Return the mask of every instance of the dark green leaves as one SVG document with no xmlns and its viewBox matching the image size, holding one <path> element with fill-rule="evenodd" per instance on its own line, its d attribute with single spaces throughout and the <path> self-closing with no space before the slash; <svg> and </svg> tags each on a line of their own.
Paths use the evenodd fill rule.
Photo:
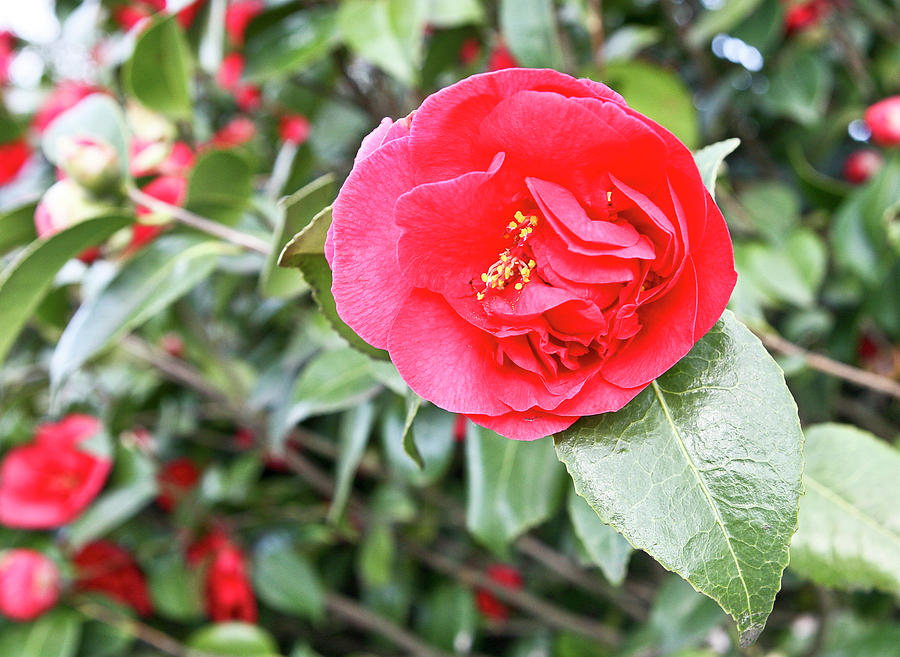
<svg viewBox="0 0 900 657">
<path fill-rule="evenodd" d="M 239 218 L 249 202 L 253 189 L 250 167 L 245 158 L 233 151 L 219 151 L 213 150 L 199 157 L 189 176 L 187 195 L 185 207 L 198 214 L 228 224 L 234 224 Z"/>
<path fill-rule="evenodd" d="M 4 359 L 14 340 L 49 290 L 56 274 L 65 263 L 85 249 L 101 242 L 118 230 L 128 225 L 132 219 L 124 217 L 97 217 L 77 224 L 47 239 L 35 242 L 22 252 L 15 262 L 0 274 L 0 306 L 3 310 L 3 321 L 0 325 L 0 363 Z"/>
<path fill-rule="evenodd" d="M 0 255 L 13 248 L 26 244 L 36 239 L 36 232 L 34 222 L 35 203 L 28 203 L 19 207 L 3 212 L 0 216 Z"/>
<path fill-rule="evenodd" d="M 546 439 L 529 442 L 510 440 L 480 426 L 470 425 L 466 440 L 466 454 L 467 496 L 466 523 L 469 530 L 480 542 L 499 554 L 504 554 L 509 543 L 525 531 L 547 519 L 558 507 L 564 473 L 554 457 L 552 442 Z"/>
<path fill-rule="evenodd" d="M 20 657 L 73 657 L 77 650 L 81 633 L 81 620 L 77 614 L 70 610 L 56 609 L 45 614 L 33 622 L 29 623 L 13 624 L 0 633 L 0 655 Z"/>
<path fill-rule="evenodd" d="M 780 370 L 755 337 L 728 312 L 681 362 L 650 385 L 620 412 L 583 418 L 556 438 L 557 453 L 569 470 L 577 490 L 604 520 L 624 534 L 633 545 L 650 553 L 665 567 L 682 575 L 697 589 L 713 598 L 736 619 L 744 643 L 752 642 L 761 631 L 772 607 L 788 557 L 788 545 L 795 528 L 802 462 L 802 438 L 796 409 Z"/>
<path fill-rule="evenodd" d="M 202 628 L 193 633 L 187 641 L 187 645 L 195 650 L 222 657 L 275 657 L 278 653 L 278 646 L 273 637 L 263 628 L 246 623 L 236 622 L 227 622 L 210 625 Z"/>
<path fill-rule="evenodd" d="M 503 0 L 500 4 L 499 16 L 501 30 L 507 46 L 520 64 L 527 67 L 560 69 L 564 67 L 561 47 L 552 0 Z"/>
<path fill-rule="evenodd" d="M 803 478 L 805 493 L 800 502 L 799 528 L 791 547 L 791 566 L 796 572 L 825 586 L 849 589 L 878 589 L 900 595 L 900 511 L 897 504 L 900 499 L 900 453 L 870 434 L 850 426 L 835 424 L 821 424 L 809 428 L 806 433 L 806 463 Z"/>
<path fill-rule="evenodd" d="M 193 61 L 185 37 L 174 16 L 156 19 L 138 38 L 131 58 L 124 65 L 122 71 L 123 85 L 128 92 L 148 108 L 177 119 L 189 118 L 192 112 L 192 105 L 189 83 L 193 75 Z"/>
<path fill-rule="evenodd" d="M 323 602 L 323 591 L 316 572 L 310 563 L 287 542 L 276 537 L 272 537 L 260 544 L 254 554 L 253 573 L 254 586 L 264 603 L 283 613 L 316 620 L 321 617 L 324 609 Z"/>
<path fill-rule="evenodd" d="M 299 70 L 327 54 L 337 45 L 336 14 L 335 9 L 323 7 L 296 11 L 294 6 L 284 6 L 273 9 L 262 16 L 249 29 L 245 52 L 247 77 L 254 80 L 265 80 Z"/>
</svg>

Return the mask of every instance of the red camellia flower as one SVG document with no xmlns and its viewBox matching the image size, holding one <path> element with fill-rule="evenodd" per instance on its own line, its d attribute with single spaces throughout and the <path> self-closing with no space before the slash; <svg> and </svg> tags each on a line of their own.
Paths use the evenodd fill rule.
<svg viewBox="0 0 900 657">
<path fill-rule="evenodd" d="M 142 188 L 142 191 L 152 197 L 169 204 L 180 207 L 186 202 L 188 181 L 184 176 L 174 175 L 160 175 Z M 134 253 L 157 238 L 169 225 L 165 224 L 135 222 L 132 227 L 132 237 L 124 252 L 129 253 Z M 153 209 L 139 204 L 136 209 L 137 217 L 146 217 L 153 214 Z"/>
<path fill-rule="evenodd" d="M 104 485 L 112 465 L 110 458 L 90 452 L 84 445 L 103 430 L 97 418 L 84 415 L 70 415 L 59 422 L 40 425 L 32 443 L 9 450 L 0 466 L 0 523 L 10 527 L 36 529 L 54 528 L 72 521 L 94 498 Z"/>
<path fill-rule="evenodd" d="M 513 439 L 533 440 L 567 428 L 581 416 L 618 410 L 653 380 L 681 359 L 721 316 L 736 280 L 731 242 L 723 217 L 704 187 L 690 151 L 667 130 L 627 106 L 622 97 L 602 84 L 549 70 L 511 69 L 470 77 L 427 98 L 419 110 L 399 121 L 384 120 L 364 141 L 334 206 L 325 254 L 333 270 L 333 291 L 339 315 L 366 341 L 387 351 L 408 385 L 422 397 Z"/>
<path fill-rule="evenodd" d="M 246 29 L 252 19 L 264 10 L 265 4 L 262 0 L 237 0 L 227 5 L 225 17 L 225 29 L 231 43 L 237 46 L 243 46 Z"/>
<path fill-rule="evenodd" d="M 279 134 L 282 141 L 296 145 L 299 145 L 306 141 L 310 130 L 309 122 L 305 116 L 297 114 L 283 116 L 279 123 Z"/>
<path fill-rule="evenodd" d="M 35 619 L 54 606 L 59 598 L 60 578 L 58 569 L 54 562 L 42 554 L 31 549 L 14 549 L 0 552 L 0 614 L 15 621 L 27 621 Z"/>
<path fill-rule="evenodd" d="M 194 565 L 206 565 L 205 594 L 207 611 L 211 619 L 218 623 L 232 620 L 255 623 L 257 618 L 257 606 L 248 575 L 246 561 L 243 553 L 224 533 L 221 529 L 213 529 L 204 538 L 189 546 L 187 554 L 188 562 Z"/>
<path fill-rule="evenodd" d="M 814 26 L 820 22 L 832 9 L 830 0 L 806 0 L 808 1 L 794 2 L 787 8 L 784 18 L 784 25 L 786 34 L 791 35 Z"/>
<path fill-rule="evenodd" d="M 47 97 L 32 120 L 32 125 L 38 133 L 43 133 L 53 120 L 58 116 L 75 105 L 84 98 L 94 93 L 106 93 L 103 89 L 88 84 L 80 81 L 67 80 L 59 83 Z"/>
<path fill-rule="evenodd" d="M 491 72 L 509 68 L 519 67 L 518 62 L 503 43 L 499 43 L 492 50 L 488 59 L 487 66 L 487 71 Z"/>
<path fill-rule="evenodd" d="M 85 545 L 74 557 L 73 562 L 76 568 L 76 586 L 77 590 L 103 593 L 135 610 L 140 615 L 149 615 L 152 611 L 152 604 L 148 592 L 145 578 L 134 559 L 126 550 L 111 542 L 102 539 Z"/>
<path fill-rule="evenodd" d="M 859 184 L 865 182 L 880 169 L 883 163 L 883 158 L 879 152 L 869 149 L 864 149 L 853 152 L 849 155 L 845 163 L 843 173 L 845 179 L 852 183 Z"/>
<path fill-rule="evenodd" d="M 239 108 L 243 111 L 252 111 L 260 105 L 261 99 L 261 93 L 259 87 L 241 81 L 245 62 L 243 54 L 234 52 L 224 57 L 217 75 L 217 82 L 224 89 L 232 93 Z"/>
<path fill-rule="evenodd" d="M 509 617 L 509 610 L 507 606 L 496 598 L 491 592 L 479 588 L 476 592 L 476 604 L 479 610 L 485 617 L 494 622 L 503 622 Z M 523 584 L 521 575 L 517 569 L 511 566 L 500 564 L 493 564 L 486 569 L 486 575 L 494 582 L 506 588 L 514 590 L 520 590 Z"/>
<path fill-rule="evenodd" d="M 214 134 L 209 144 L 215 148 L 225 149 L 236 147 L 244 144 L 252 140 L 256 132 L 256 127 L 252 120 L 244 116 L 240 116 L 233 119 Z"/>
<path fill-rule="evenodd" d="M 0 144 L 0 187 L 16 177 L 31 155 L 31 149 L 26 141 L 20 138 Z"/>
<path fill-rule="evenodd" d="M 888 147 L 900 146 L 900 95 L 887 98 L 871 106 L 866 110 L 864 118 L 872 132 L 872 140 L 877 144 Z"/>
<path fill-rule="evenodd" d="M 200 472 L 194 462 L 188 458 L 178 458 L 165 464 L 157 476 L 159 493 L 156 502 L 164 510 L 170 512 L 174 509 L 178 502 L 196 486 L 200 477 Z"/>
</svg>

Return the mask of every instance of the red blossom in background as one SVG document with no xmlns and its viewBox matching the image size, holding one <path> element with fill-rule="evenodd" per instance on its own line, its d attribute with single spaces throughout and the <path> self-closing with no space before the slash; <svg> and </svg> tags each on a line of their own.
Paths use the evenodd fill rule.
<svg viewBox="0 0 900 657">
<path fill-rule="evenodd" d="M 864 182 L 873 176 L 881 167 L 883 163 L 883 158 L 879 152 L 871 149 L 862 149 L 850 154 L 845 162 L 843 173 L 845 179 L 852 183 L 859 184 Z"/>
<path fill-rule="evenodd" d="M 167 512 L 171 512 L 177 505 L 197 484 L 200 478 L 200 470 L 193 461 L 188 458 L 179 458 L 165 463 L 157 476 L 158 487 L 159 493 L 156 500 L 158 505 Z"/>
<path fill-rule="evenodd" d="M 384 120 L 362 143 L 352 171 L 335 202 L 325 253 L 333 272 L 333 292 L 339 316 L 369 343 L 388 350 L 403 379 L 423 398 L 510 438 L 532 441 L 567 428 L 581 416 L 616 411 L 682 358 L 721 316 L 736 280 L 731 242 L 724 219 L 703 184 L 690 151 L 670 132 L 627 106 L 618 94 L 601 84 L 548 70 L 509 69 L 470 77 L 428 97 L 419 109 L 399 121 Z"/>
<path fill-rule="evenodd" d="M 9 450 L 0 466 L 0 524 L 16 528 L 39 529 L 55 528 L 71 521 L 87 507 L 104 485 L 112 466 L 110 458 L 89 452 L 84 444 L 103 430 L 97 418 L 84 415 L 70 415 L 59 422 L 40 425 L 32 442 Z"/>
<path fill-rule="evenodd" d="M 831 0 L 808 0 L 799 2 L 790 2 L 786 10 L 784 18 L 784 27 L 787 35 L 792 35 L 796 33 L 815 26 L 820 23 L 823 18 L 829 14 L 832 9 L 832 4 Z"/>
<path fill-rule="evenodd" d="M 246 29 L 252 19 L 264 10 L 265 4 L 263 0 L 236 0 L 228 5 L 226 9 L 225 20 L 225 30 L 230 42 L 236 46 L 242 46 L 244 42 Z"/>
<path fill-rule="evenodd" d="M 187 179 L 181 176 L 167 176 L 163 175 L 156 178 L 142 188 L 142 191 L 152 197 L 169 204 L 180 207 L 184 204 L 187 196 Z M 133 253 L 139 250 L 152 241 L 168 228 L 168 224 L 150 223 L 143 223 L 139 221 L 132 225 L 132 237 L 126 249 L 126 253 Z M 150 208 L 139 204 L 136 210 L 137 217 L 146 217 L 151 215 L 155 212 Z"/>
<path fill-rule="evenodd" d="M 487 71 L 496 71 L 504 69 L 519 67 L 519 63 L 503 43 L 501 42 L 493 48 L 487 62 Z"/>
<path fill-rule="evenodd" d="M 207 613 L 214 622 L 238 621 L 255 623 L 257 618 L 257 607 L 248 573 L 246 559 L 243 553 L 227 536 L 221 529 L 215 528 L 202 539 L 192 544 L 187 550 L 187 559 L 190 564 L 197 566 L 202 565 L 206 567 L 204 588 Z"/>
<path fill-rule="evenodd" d="M 54 606 L 59 598 L 60 586 L 60 577 L 58 569 L 54 562 L 39 552 L 28 549 L 12 549 L 0 552 L 0 615 L 16 621 L 27 621 L 35 619 Z"/>
<path fill-rule="evenodd" d="M 103 593 L 117 601 L 130 607 L 139 615 L 149 615 L 152 611 L 152 605 L 144 576 L 131 554 L 116 544 L 102 539 L 85 545 L 73 557 L 76 573 L 75 586 L 77 590 Z"/>
<path fill-rule="evenodd" d="M 467 38 L 461 45 L 459 52 L 459 59 L 462 64 L 467 66 L 472 64 L 477 60 L 481 53 L 481 45 L 479 40 L 474 37 Z"/>
<path fill-rule="evenodd" d="M 476 591 L 476 604 L 480 612 L 489 620 L 493 622 L 503 622 L 509 618 L 509 608 L 492 593 L 486 590 L 480 589 Z M 506 588 L 513 590 L 522 590 L 523 582 L 521 575 L 517 569 L 511 566 L 500 564 L 493 564 L 486 569 L 486 575 L 494 582 Z"/>
<path fill-rule="evenodd" d="M 296 114 L 291 114 L 281 118 L 279 122 L 279 136 L 283 142 L 299 145 L 305 142 L 308 137 L 310 128 L 309 122 L 304 115 Z"/>
<path fill-rule="evenodd" d="M 0 186 L 4 185 L 16 177 L 30 157 L 32 150 L 24 139 L 20 138 L 0 144 Z"/>
<path fill-rule="evenodd" d="M 5 85 L 9 79 L 9 68 L 15 56 L 15 38 L 10 32 L 4 31 L 0 33 L 0 85 Z"/>
<path fill-rule="evenodd" d="M 244 56 L 240 53 L 234 52 L 225 56 L 217 75 L 217 83 L 225 90 L 231 92 L 239 108 L 243 111 L 251 111 L 259 107 L 261 100 L 261 90 L 255 85 L 246 83 L 241 80 L 245 64 Z"/>
<path fill-rule="evenodd" d="M 900 146 L 900 96 L 892 96 L 878 102 L 869 107 L 865 113 L 864 118 L 872 132 L 872 140 L 877 144 L 887 147 Z"/>
<path fill-rule="evenodd" d="M 252 120 L 246 117 L 241 116 L 233 119 L 214 134 L 210 141 L 210 145 L 215 148 L 225 149 L 240 146 L 252 140 L 256 133 L 256 127 Z"/>
</svg>

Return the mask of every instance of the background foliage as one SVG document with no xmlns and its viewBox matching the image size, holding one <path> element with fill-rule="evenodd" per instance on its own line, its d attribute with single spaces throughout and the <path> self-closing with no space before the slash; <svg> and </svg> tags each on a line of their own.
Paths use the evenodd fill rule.
<svg viewBox="0 0 900 657">
<path fill-rule="evenodd" d="M 222 0 L 170 3 L 171 17 L 152 2 L 60 2 L 54 35 L 15 34 L 0 126 L 4 146 L 22 140 L 36 151 L 0 189 L 0 356 L 0 451 L 30 441 L 37 423 L 75 411 L 101 416 L 115 445 L 114 474 L 99 498 L 76 520 L 55 533 L 0 529 L 0 547 L 33 547 L 55 558 L 68 580 L 59 606 L 30 624 L 0 620 L 0 656 L 233 655 L 558 655 L 562 657 L 680 655 L 893 656 L 900 640 L 900 536 L 897 378 L 900 374 L 900 153 L 886 151 L 863 183 L 844 166 L 868 138 L 864 108 L 900 90 L 900 5 L 894 0 L 795 3 L 770 0 L 601 2 L 597 0 L 363 0 L 259 2 L 239 40 Z M 391 365 L 328 322 L 329 273 L 316 232 L 362 138 L 383 116 L 404 117 L 428 94 L 467 75 L 514 63 L 562 70 L 609 83 L 635 107 L 674 131 L 692 150 L 738 136 L 715 190 L 735 241 L 739 281 L 730 305 L 736 316 L 758 332 L 784 369 L 808 439 L 800 522 L 773 615 L 755 647 L 741 649 L 733 622 L 716 605 L 606 526 L 573 489 L 550 440 L 516 444 L 458 419 L 411 396 Z M 149 134 L 168 148 L 176 138 L 196 154 L 183 195 L 161 199 L 191 213 L 170 225 L 172 209 L 136 193 L 90 197 L 78 224 L 36 240 L 33 209 L 55 179 L 59 136 L 90 135 L 111 143 L 123 173 L 135 171 L 134 141 Z M 81 547 L 103 537 L 130 551 L 147 581 L 153 612 L 136 619 L 135 610 L 79 588 L 71 560 Z M 244 558 L 249 589 L 235 589 L 259 611 L 225 623 L 211 607 L 207 573 L 189 556 L 197 541 L 219 531 Z M 100 90 L 43 129 L 38 119 L 48 93 L 70 79 Z M 149 243 L 135 243 L 136 216 L 169 227 Z M 304 272 L 277 268 L 277 254 L 306 225 L 313 226 L 287 250 Z M 763 400 L 755 424 L 761 437 L 784 400 Z M 604 506 L 603 480 L 583 495 L 609 518 L 628 511 Z M 173 462 L 192 462 L 170 498 Z M 556 445 L 561 461 L 580 447 L 577 434 Z M 103 256 L 86 264 L 75 257 L 100 244 Z M 728 154 L 732 141 L 705 153 L 714 161 Z M 678 555 L 655 554 L 668 567 L 679 571 Z M 130 181 L 154 197 L 140 171 Z M 677 389 L 679 370 L 659 383 Z M 146 21 L 129 24 L 129 8 Z M 635 449 L 654 447 L 636 435 Z"/>
</svg>

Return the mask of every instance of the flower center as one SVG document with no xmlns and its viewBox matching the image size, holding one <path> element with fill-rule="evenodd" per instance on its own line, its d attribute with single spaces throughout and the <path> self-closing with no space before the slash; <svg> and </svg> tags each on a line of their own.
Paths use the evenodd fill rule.
<svg viewBox="0 0 900 657">
<path fill-rule="evenodd" d="M 531 279 L 536 263 L 532 256 L 528 241 L 538 223 L 538 218 L 534 215 L 525 216 L 521 211 L 517 211 L 512 221 L 507 225 L 504 237 L 513 241 L 513 245 L 500 253 L 498 259 L 480 276 L 484 286 L 481 290 L 476 290 L 476 296 L 477 300 L 483 300 L 488 292 L 502 292 L 507 286 L 511 286 L 519 292 Z"/>
</svg>

